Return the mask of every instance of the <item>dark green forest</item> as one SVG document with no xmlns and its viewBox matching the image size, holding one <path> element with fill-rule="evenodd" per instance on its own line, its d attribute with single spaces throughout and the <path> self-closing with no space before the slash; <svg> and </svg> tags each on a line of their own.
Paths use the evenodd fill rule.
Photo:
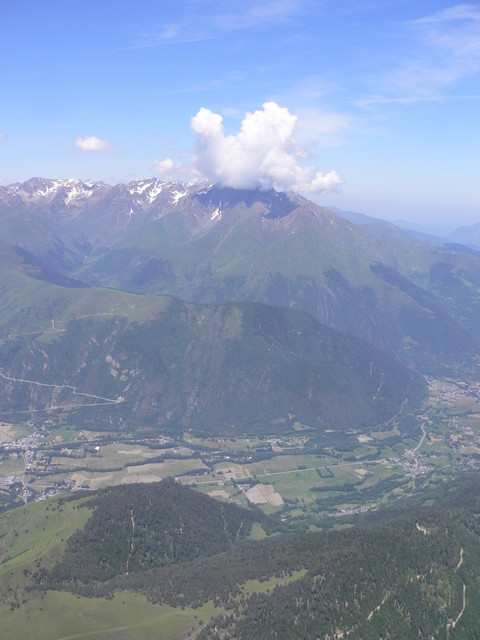
<svg viewBox="0 0 480 640">
<path fill-rule="evenodd" d="M 86 502 L 84 508 L 93 509 L 93 514 L 84 529 L 78 531 L 69 539 L 64 558 L 51 572 L 50 580 L 62 585 L 70 583 L 88 585 L 104 582 L 118 575 L 124 575 L 213 555 L 230 549 L 234 543 L 247 537 L 254 521 L 267 522 L 267 518 L 258 510 L 244 510 L 233 504 L 225 503 L 195 492 L 172 480 L 166 480 L 159 483 L 112 487 L 102 490 Z"/>
</svg>

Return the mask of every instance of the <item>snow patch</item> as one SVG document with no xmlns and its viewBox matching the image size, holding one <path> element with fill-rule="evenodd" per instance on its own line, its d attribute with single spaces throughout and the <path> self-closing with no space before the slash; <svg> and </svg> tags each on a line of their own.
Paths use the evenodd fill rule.
<svg viewBox="0 0 480 640">
<path fill-rule="evenodd" d="M 83 198 L 87 198 L 91 197 L 93 193 L 93 189 L 85 189 L 80 186 L 74 186 L 67 192 L 67 196 L 64 200 L 65 204 L 70 204 L 74 200 Z"/>
<path fill-rule="evenodd" d="M 179 200 L 188 195 L 188 187 L 187 190 L 183 192 L 179 191 L 173 191 L 172 194 L 171 202 L 174 204 L 178 204 Z"/>
<path fill-rule="evenodd" d="M 213 187 L 215 185 L 211 184 L 205 188 L 199 191 L 198 191 L 196 195 L 204 195 L 208 193 Z"/>
<path fill-rule="evenodd" d="M 222 217 L 222 213 L 219 206 L 213 213 L 210 218 L 212 221 L 216 220 L 220 220 Z"/>
<path fill-rule="evenodd" d="M 150 188 L 152 184 L 152 180 L 146 180 L 148 181 L 143 181 L 134 183 L 132 184 L 136 185 L 129 188 L 127 187 L 128 190 L 131 195 L 138 194 L 140 195 L 149 188 Z"/>
<path fill-rule="evenodd" d="M 164 185 L 166 184 L 161 182 L 157 182 L 153 188 L 152 188 L 148 194 L 148 200 L 150 204 L 154 202 L 154 201 L 158 196 L 164 189 L 166 185 Z"/>
<path fill-rule="evenodd" d="M 166 187 L 166 183 L 160 181 L 154 178 L 138 182 L 130 183 L 127 187 L 128 192 L 132 195 L 142 196 L 144 200 L 146 199 L 149 204 L 152 204 L 157 197 Z M 140 199 L 137 199 L 137 203 L 141 203 Z"/>
<path fill-rule="evenodd" d="M 64 185 L 64 181 L 59 180 L 55 180 L 49 185 L 45 185 L 44 190 L 38 189 L 33 195 L 38 195 L 44 197 L 46 197 L 57 192 L 59 188 Z"/>
</svg>

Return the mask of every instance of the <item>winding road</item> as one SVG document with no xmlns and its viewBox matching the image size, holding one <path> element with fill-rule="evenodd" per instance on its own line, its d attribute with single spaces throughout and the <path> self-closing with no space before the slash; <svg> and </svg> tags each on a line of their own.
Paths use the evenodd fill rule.
<svg viewBox="0 0 480 640">
<path fill-rule="evenodd" d="M 90 406 L 99 406 L 109 404 L 120 404 L 126 400 L 121 395 L 115 399 L 109 398 L 83 392 L 78 392 L 76 387 L 66 384 L 55 384 L 43 383 L 36 381 L 22 378 L 18 378 L 6 375 L 0 372 L 0 377 L 8 381 L 56 389 L 70 389 L 73 395 L 89 398 L 102 401 L 103 402 L 64 406 L 66 405 L 51 406 L 41 409 L 33 409 L 18 411 L 0 412 L 1 414 L 10 413 L 27 413 L 47 411 L 58 409 L 66 409 Z"/>
</svg>

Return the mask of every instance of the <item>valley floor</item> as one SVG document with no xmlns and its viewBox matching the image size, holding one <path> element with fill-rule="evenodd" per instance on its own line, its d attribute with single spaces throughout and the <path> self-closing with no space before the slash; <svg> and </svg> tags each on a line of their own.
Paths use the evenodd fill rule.
<svg viewBox="0 0 480 640">
<path fill-rule="evenodd" d="M 23 423 L 0 422 L 0 501 L 3 507 L 38 500 L 67 491 L 99 488 L 111 485 L 158 481 L 166 477 L 173 477 L 210 495 L 243 505 L 256 504 L 268 514 L 279 514 L 284 521 L 306 521 L 314 524 L 319 518 L 342 519 L 413 494 L 459 473 L 480 468 L 480 385 L 453 380 L 429 379 L 430 396 L 420 415 L 410 415 L 407 408 L 386 424 L 367 430 L 351 430 L 345 433 L 328 430 L 321 434 L 309 425 L 296 422 L 291 433 L 280 437 L 200 437 L 187 430 L 179 439 L 166 435 L 145 439 L 132 434 L 115 435 L 110 432 L 79 431 L 68 423 L 68 416 L 35 418 Z"/>
</svg>

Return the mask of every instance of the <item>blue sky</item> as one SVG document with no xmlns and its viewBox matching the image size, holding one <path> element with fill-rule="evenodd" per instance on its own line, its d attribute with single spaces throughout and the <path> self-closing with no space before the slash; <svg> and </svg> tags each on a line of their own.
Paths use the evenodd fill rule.
<svg viewBox="0 0 480 640">
<path fill-rule="evenodd" d="M 480 220 L 480 3 L 418 0 L 231 0 L 139 1 L 114 0 L 0 0 L 0 58 L 2 85 L 0 108 L 0 179 L 3 185 L 35 176 L 88 178 L 112 183 L 140 179 L 150 175 L 187 177 L 200 173 L 236 185 L 235 176 L 251 176 L 262 165 L 261 183 L 296 187 L 319 203 L 392 219 L 400 218 L 452 227 Z M 289 129 L 281 140 L 272 128 L 274 122 Z M 258 137 L 253 152 L 249 136 Z"/>
</svg>

